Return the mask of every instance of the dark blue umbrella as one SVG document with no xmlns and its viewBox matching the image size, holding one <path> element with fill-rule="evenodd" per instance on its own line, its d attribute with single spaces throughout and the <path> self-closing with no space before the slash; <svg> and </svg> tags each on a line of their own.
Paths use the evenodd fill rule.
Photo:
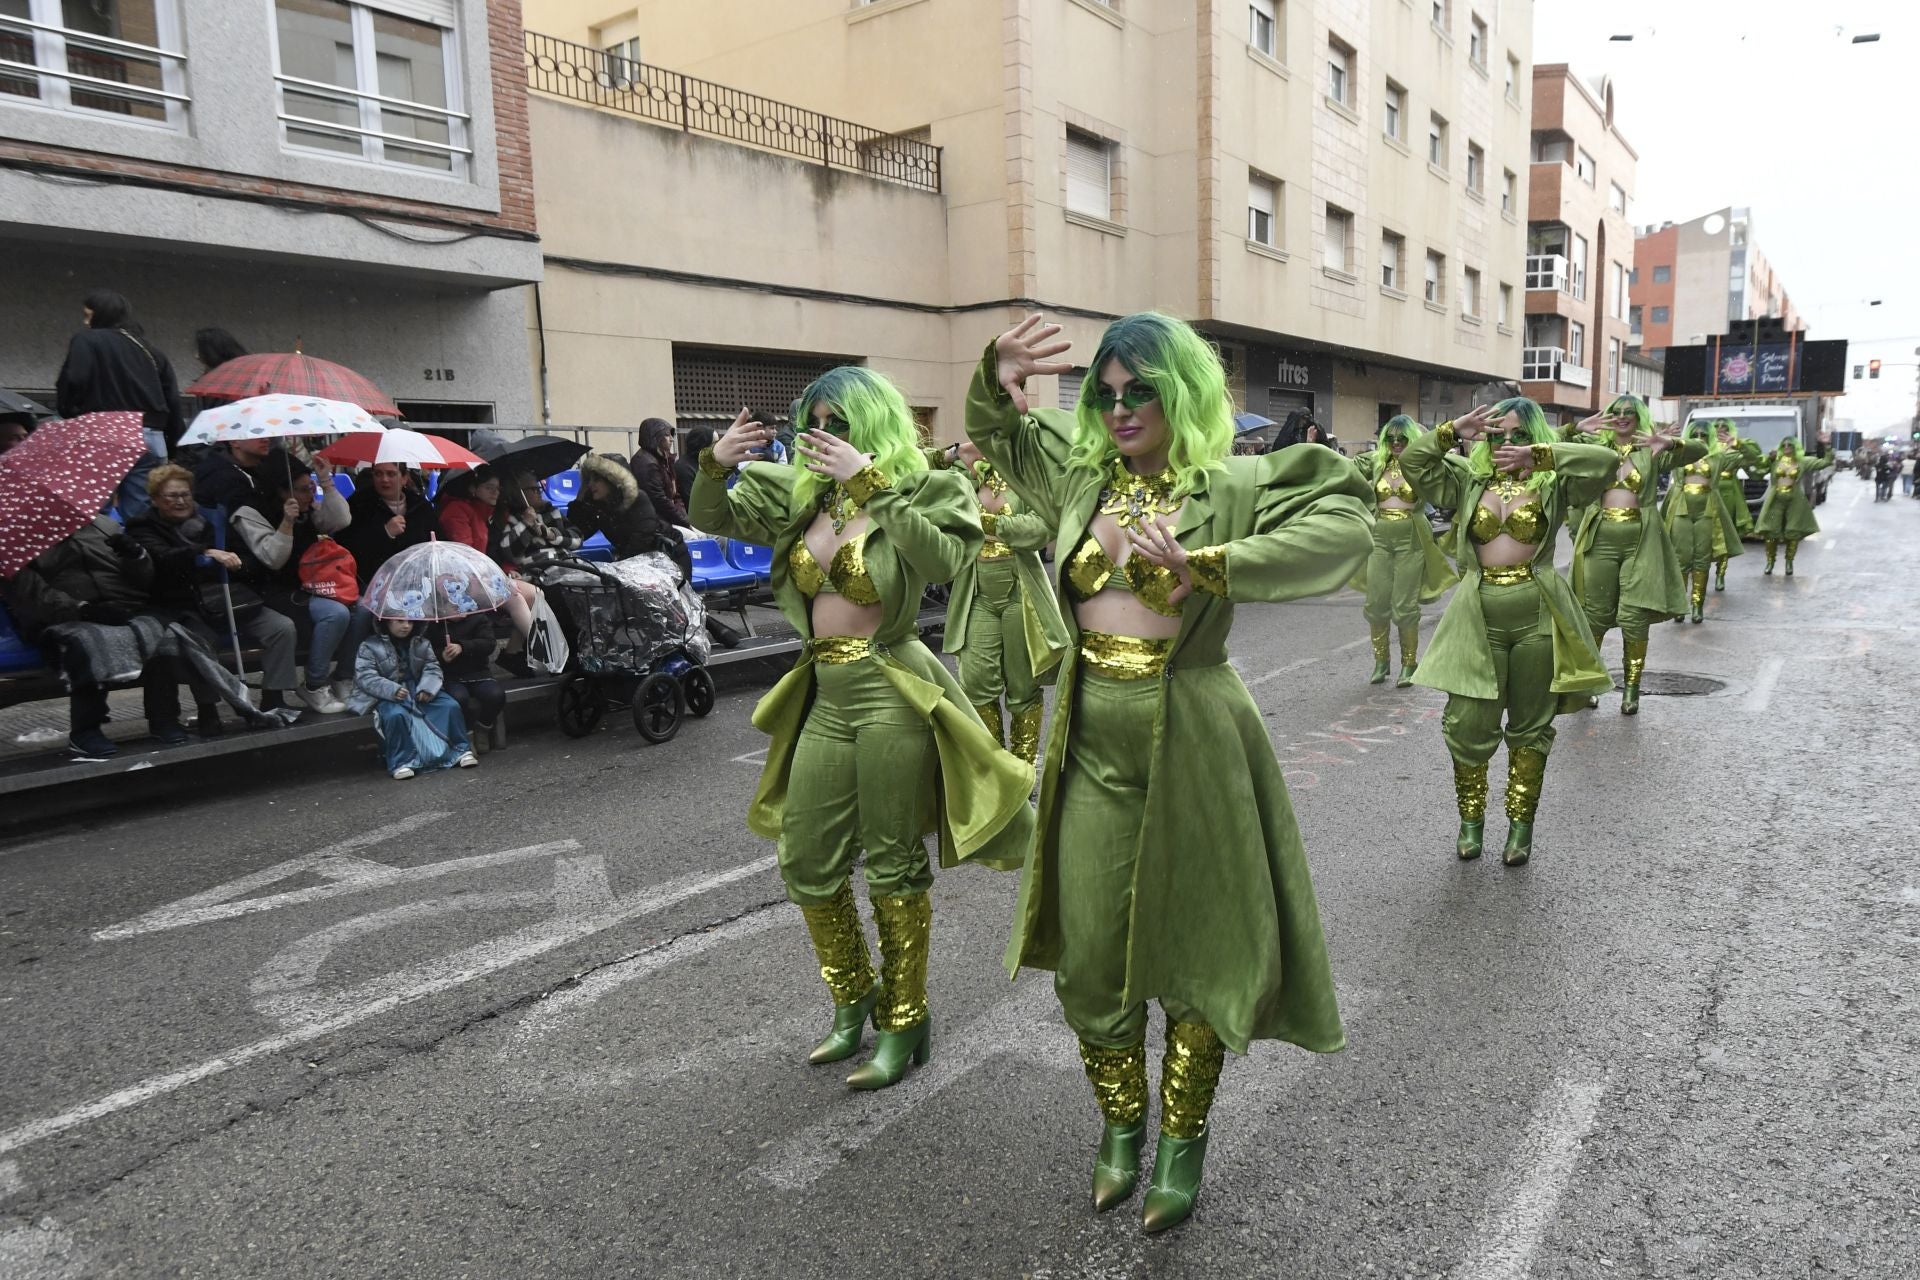
<svg viewBox="0 0 1920 1280">
<path fill-rule="evenodd" d="M 1248 412 L 1235 415 L 1235 436 L 1243 435 L 1263 428 L 1277 426 L 1275 421 L 1257 414 Z"/>
</svg>

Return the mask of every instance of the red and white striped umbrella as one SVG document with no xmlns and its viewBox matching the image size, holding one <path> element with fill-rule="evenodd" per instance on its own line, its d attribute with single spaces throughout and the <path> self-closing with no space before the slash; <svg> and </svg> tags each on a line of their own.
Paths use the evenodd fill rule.
<svg viewBox="0 0 1920 1280">
<path fill-rule="evenodd" d="M 408 467 L 431 470 L 472 469 L 485 465 L 485 460 L 457 443 L 443 437 L 398 428 L 377 432 L 350 433 L 317 455 L 336 465 L 351 467 L 381 463 L 397 463 Z"/>
</svg>

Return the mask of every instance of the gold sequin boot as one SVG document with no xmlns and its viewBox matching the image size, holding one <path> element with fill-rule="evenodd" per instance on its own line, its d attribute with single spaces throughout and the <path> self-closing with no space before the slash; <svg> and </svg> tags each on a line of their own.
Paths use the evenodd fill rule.
<svg viewBox="0 0 1920 1280">
<path fill-rule="evenodd" d="M 1704 605 L 1708 581 L 1707 569 L 1699 569 L 1692 574 L 1691 593 L 1691 621 L 1696 624 L 1704 621 Z"/>
<path fill-rule="evenodd" d="M 1095 1211 L 1104 1211 L 1130 1197 L 1137 1182 L 1147 1096 L 1144 1041 L 1120 1048 L 1097 1046 L 1080 1040 L 1080 1052 L 1084 1068 L 1105 1122 L 1092 1175 L 1092 1200 Z"/>
<path fill-rule="evenodd" d="M 1388 624 L 1370 624 L 1370 635 L 1375 662 L 1374 668 L 1369 678 L 1369 684 L 1381 684 L 1386 680 L 1390 667 L 1390 645 L 1391 633 Z"/>
<path fill-rule="evenodd" d="M 1395 685 L 1400 688 L 1411 687 L 1418 663 L 1419 633 L 1419 622 L 1401 625 L 1398 630 L 1401 659 L 1401 669 Z"/>
<path fill-rule="evenodd" d="M 852 1056 L 860 1047 L 864 1027 L 880 994 L 859 918 L 851 883 L 843 881 L 840 889 L 828 903 L 801 908 L 823 978 L 833 997 L 835 1008 L 832 1031 L 809 1054 L 810 1064 L 837 1062 Z"/>
<path fill-rule="evenodd" d="M 1800 539 L 1791 539 L 1786 542 L 1786 557 L 1785 576 L 1790 577 L 1794 576 L 1794 565 Z"/>
<path fill-rule="evenodd" d="M 1726 585 L 1726 573 L 1729 556 L 1721 556 L 1715 560 L 1715 592 L 1724 592 Z"/>
<path fill-rule="evenodd" d="M 882 957 L 882 992 L 873 1016 L 879 1040 L 872 1058 L 848 1077 L 848 1085 L 856 1089 L 871 1090 L 889 1087 L 905 1076 L 909 1060 L 923 1066 L 930 1058 L 931 1020 L 927 1005 L 928 950 L 932 915 L 929 894 L 921 892 L 896 896 L 876 896 L 872 898 Z"/>
<path fill-rule="evenodd" d="M 1773 539 L 1764 539 L 1766 560 L 1764 571 L 1764 575 L 1770 575 L 1774 572 L 1778 542 Z"/>
<path fill-rule="evenodd" d="M 1623 636 L 1623 663 L 1624 687 L 1620 710 L 1622 715 L 1630 716 L 1638 714 L 1640 698 L 1640 688 L 1648 650 L 1648 641 L 1645 637 L 1637 639 Z"/>
<path fill-rule="evenodd" d="M 1457 856 L 1462 860 L 1479 859 L 1483 851 L 1485 809 L 1488 793 L 1488 767 L 1486 763 L 1468 764 L 1455 760 L 1454 776 L 1460 824 L 1456 847 Z"/>
<path fill-rule="evenodd" d="M 1161 1126 L 1154 1171 L 1144 1200 L 1142 1223 L 1145 1231 L 1156 1234 L 1187 1219 L 1200 1191 L 1207 1140 L 1207 1120 L 1224 1060 L 1224 1046 L 1206 1023 L 1169 1022 L 1166 1033 L 1166 1047 L 1161 1084 Z"/>
<path fill-rule="evenodd" d="M 996 700 L 985 704 L 976 704 L 975 708 L 995 742 L 1002 747 L 1007 746 L 1000 703 Z"/>
<path fill-rule="evenodd" d="M 1036 702 L 1033 706 L 1013 712 L 1010 717 L 1008 750 L 1030 765 L 1037 763 L 1044 710 L 1044 703 Z"/>
<path fill-rule="evenodd" d="M 1546 753 L 1534 748 L 1514 748 L 1509 750 L 1509 769 L 1506 788 L 1505 805 L 1509 823 L 1509 831 L 1502 859 L 1506 866 L 1522 866 L 1530 860 L 1534 821 L 1543 782 L 1547 758 Z"/>
</svg>

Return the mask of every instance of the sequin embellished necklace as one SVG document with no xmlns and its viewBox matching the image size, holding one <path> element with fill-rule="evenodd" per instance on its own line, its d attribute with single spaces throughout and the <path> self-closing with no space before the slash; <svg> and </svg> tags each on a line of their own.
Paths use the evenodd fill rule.
<svg viewBox="0 0 1920 1280">
<path fill-rule="evenodd" d="M 858 513 L 857 506 L 843 483 L 836 481 L 820 498 L 819 509 L 829 515 L 834 533 L 839 536 Z"/>
<path fill-rule="evenodd" d="M 1492 485 L 1494 491 L 1504 503 L 1511 503 L 1526 491 L 1526 480 L 1511 476 L 1503 475 L 1496 478 Z"/>
<path fill-rule="evenodd" d="M 988 462 L 982 461 L 976 467 L 976 477 L 980 485 L 996 495 L 1004 495 L 1008 490 L 1008 485 L 1004 478 Z"/>
<path fill-rule="evenodd" d="M 1098 513 L 1112 517 L 1119 528 L 1142 527 L 1146 521 L 1177 512 L 1183 504 L 1173 496 L 1174 476 L 1169 468 L 1150 476 L 1140 476 L 1127 471 L 1123 459 L 1115 458 L 1108 482 L 1099 495 Z"/>
</svg>

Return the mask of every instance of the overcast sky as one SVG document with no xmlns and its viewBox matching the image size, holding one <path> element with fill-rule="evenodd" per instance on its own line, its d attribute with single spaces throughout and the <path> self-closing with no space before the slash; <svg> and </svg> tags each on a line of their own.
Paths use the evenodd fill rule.
<svg viewBox="0 0 1920 1280">
<path fill-rule="evenodd" d="M 1685 221 L 1727 205 L 1751 208 L 1755 242 L 1773 264 L 1816 338 L 1850 338 L 1849 364 L 1884 360 L 1880 381 L 1854 384 L 1835 411 L 1872 435 L 1906 424 L 1914 412 L 1920 323 L 1920 4 L 1915 0 L 1607 0 L 1536 0 L 1533 54 L 1537 63 L 1568 62 L 1582 77 L 1612 76 L 1617 124 L 1639 155 L 1632 218 L 1636 224 Z M 1854 46 L 1852 35 L 1879 32 L 1879 43 Z"/>
</svg>

